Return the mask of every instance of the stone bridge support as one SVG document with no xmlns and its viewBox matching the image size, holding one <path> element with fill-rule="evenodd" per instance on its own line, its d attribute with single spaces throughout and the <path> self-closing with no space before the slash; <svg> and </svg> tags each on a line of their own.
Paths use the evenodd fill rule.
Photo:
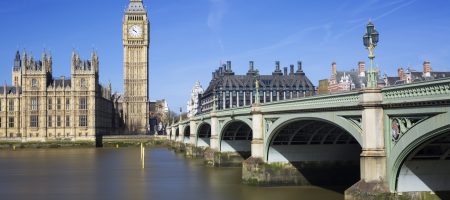
<svg viewBox="0 0 450 200">
<path fill-rule="evenodd" d="M 184 139 L 184 126 L 183 124 L 179 124 L 178 126 L 178 130 L 179 134 L 177 139 L 176 137 L 176 142 L 178 142 L 183 143 Z"/>
<path fill-rule="evenodd" d="M 361 180 L 350 188 L 345 191 L 345 199 L 371 199 L 377 197 L 383 197 L 390 194 L 388 184 L 387 186 L 386 165 L 385 139 L 384 128 L 383 109 L 381 106 L 382 100 L 382 94 L 380 89 L 366 89 L 362 94 L 360 105 L 363 107 L 362 116 L 362 136 L 363 140 L 361 158 L 360 157 Z"/>
<path fill-rule="evenodd" d="M 171 141 L 175 141 L 176 135 L 176 126 L 172 126 L 171 129 L 171 135 L 170 139 Z"/>
<path fill-rule="evenodd" d="M 253 158 L 262 159 L 263 161 L 264 151 L 264 144 L 263 123 L 263 115 L 261 111 L 261 109 L 259 105 L 254 105 L 252 108 L 252 123 L 253 137 L 251 147 L 251 157 Z"/>
<path fill-rule="evenodd" d="M 193 147 L 197 146 L 197 137 L 198 131 L 197 122 L 193 120 L 192 120 L 188 123 L 190 123 L 190 138 L 189 138 L 190 140 L 189 145 L 191 146 L 195 146 Z"/>
<path fill-rule="evenodd" d="M 218 120 L 217 115 L 215 111 L 214 110 L 211 114 L 211 132 L 210 145 L 210 149 L 214 151 L 220 151 L 220 140 L 219 136 L 220 132 L 218 125 Z"/>
</svg>

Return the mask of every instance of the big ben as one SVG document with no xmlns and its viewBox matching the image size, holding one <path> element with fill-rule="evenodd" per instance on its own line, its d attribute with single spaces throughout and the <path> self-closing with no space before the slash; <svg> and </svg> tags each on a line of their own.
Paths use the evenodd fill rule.
<svg viewBox="0 0 450 200">
<path fill-rule="evenodd" d="M 128 7 L 125 12 L 125 15 L 123 21 L 123 36 L 124 58 L 124 85 L 123 112 L 124 122 L 128 133 L 135 134 L 146 134 L 148 126 L 149 98 L 148 82 L 149 72 L 148 56 L 149 44 L 149 21 L 146 9 L 143 4 L 143 0 L 130 0 Z"/>
</svg>

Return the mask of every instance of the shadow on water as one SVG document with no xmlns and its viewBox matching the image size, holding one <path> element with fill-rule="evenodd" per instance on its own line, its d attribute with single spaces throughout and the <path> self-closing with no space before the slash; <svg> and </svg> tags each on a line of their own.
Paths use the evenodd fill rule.
<svg viewBox="0 0 450 200">
<path fill-rule="evenodd" d="M 339 161 L 335 162 L 290 162 L 308 181 L 312 185 L 344 194 L 345 190 L 349 188 L 360 180 L 360 165 L 358 161 Z"/>
<path fill-rule="evenodd" d="M 100 133 L 99 135 L 96 135 L 96 142 L 95 140 L 96 147 L 101 148 L 99 147 L 103 147 L 103 137 Z"/>
</svg>

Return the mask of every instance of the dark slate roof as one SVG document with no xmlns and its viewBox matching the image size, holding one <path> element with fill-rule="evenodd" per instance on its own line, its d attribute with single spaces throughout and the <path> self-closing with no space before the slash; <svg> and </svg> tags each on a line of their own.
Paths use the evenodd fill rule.
<svg viewBox="0 0 450 200">
<path fill-rule="evenodd" d="M 350 77 L 351 82 L 355 85 L 355 88 L 362 88 L 362 84 L 367 85 L 367 77 L 361 77 L 359 76 L 359 72 L 355 70 L 350 70 L 352 71 L 337 71 L 336 74 L 336 82 L 339 83 L 344 75 L 349 75 Z"/>
<path fill-rule="evenodd" d="M 398 81 L 400 81 L 400 77 L 386 77 L 387 81 L 388 86 L 389 85 L 393 85 L 397 84 Z"/>
<path fill-rule="evenodd" d="M 16 94 L 18 91 L 20 95 L 22 92 L 22 91 L 21 87 L 7 86 L 6 88 L 7 94 Z M 4 88 L 5 90 L 4 86 L 1 86 L 0 89 L 0 95 L 3 95 L 4 93 Z"/>
<path fill-rule="evenodd" d="M 450 72 L 432 72 L 430 73 L 431 77 L 433 77 L 435 79 L 446 78 L 450 77 Z"/>
<path fill-rule="evenodd" d="M 293 89 L 304 88 L 307 90 L 314 90 L 314 86 L 304 73 L 294 73 L 296 74 L 284 75 L 259 75 L 260 90 L 279 90 L 284 88 L 289 89 Z M 234 89 L 251 90 L 255 87 L 255 78 L 251 72 L 246 75 L 236 75 L 229 71 L 221 74 L 212 79 L 208 87 L 204 93 L 204 96 L 208 96 L 210 94 L 215 90 L 230 90 Z"/>
<path fill-rule="evenodd" d="M 146 10 L 142 2 L 130 2 L 127 9 L 126 8 L 126 13 L 129 14 L 146 14 Z"/>
</svg>

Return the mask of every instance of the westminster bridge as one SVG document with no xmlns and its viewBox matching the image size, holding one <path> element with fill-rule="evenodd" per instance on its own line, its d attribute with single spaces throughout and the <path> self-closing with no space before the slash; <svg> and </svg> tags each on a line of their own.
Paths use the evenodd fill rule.
<svg viewBox="0 0 450 200">
<path fill-rule="evenodd" d="M 429 195 L 444 199 L 450 189 L 450 79 L 439 80 L 375 89 L 368 89 L 352 92 L 308 97 L 216 111 L 196 116 L 168 127 L 168 137 L 177 144 L 185 146 L 187 154 L 204 156 L 210 165 L 222 166 L 239 161 L 243 168 L 242 178 L 244 183 L 260 185 L 280 184 L 285 185 L 305 185 L 350 183 L 349 188 L 345 191 L 346 199 L 363 199 L 385 195 L 398 197 L 402 195 L 422 199 Z"/>
</svg>

